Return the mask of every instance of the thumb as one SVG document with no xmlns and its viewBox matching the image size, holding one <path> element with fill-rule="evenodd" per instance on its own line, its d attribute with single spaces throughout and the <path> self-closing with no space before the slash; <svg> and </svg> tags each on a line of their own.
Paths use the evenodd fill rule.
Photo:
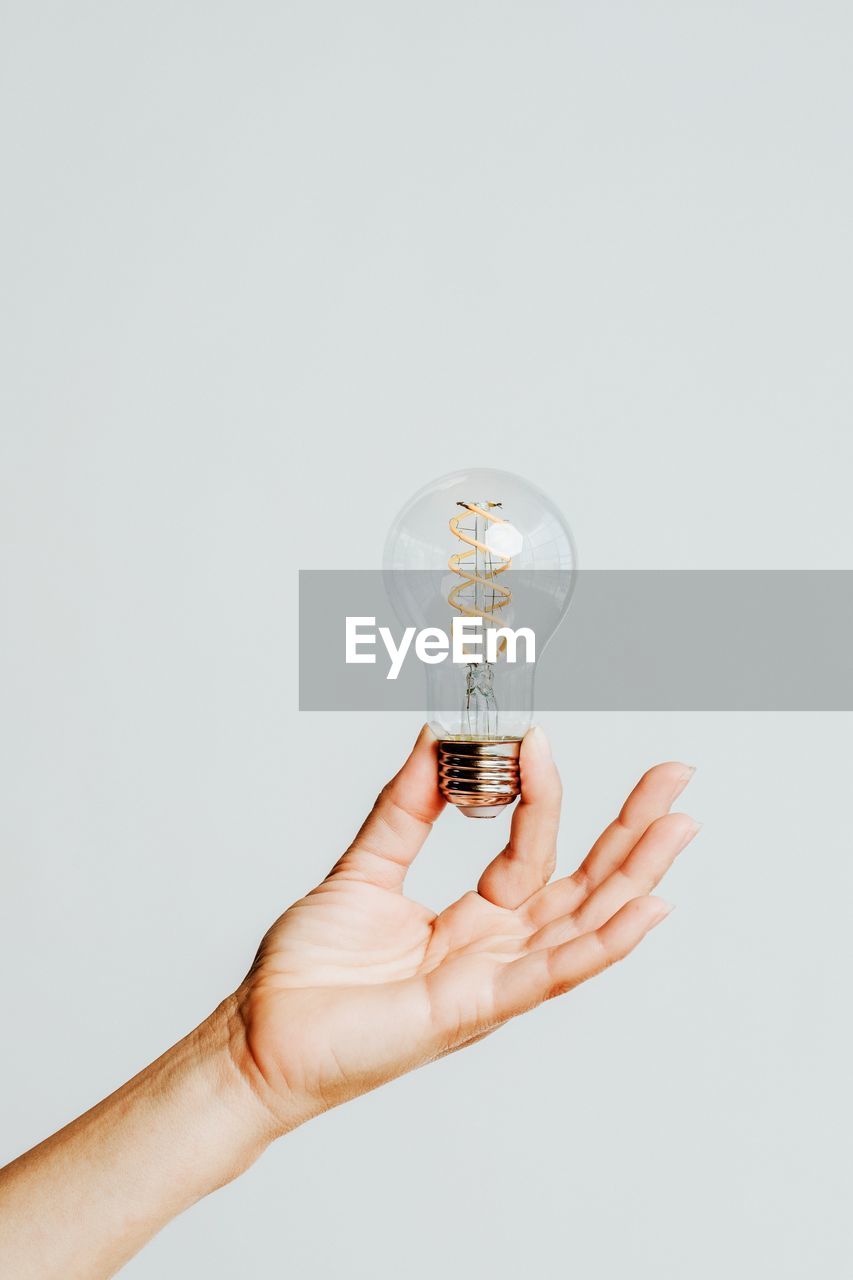
<svg viewBox="0 0 853 1280">
<path fill-rule="evenodd" d="M 438 786 L 437 739 L 428 726 L 424 724 L 408 758 L 398 773 L 386 784 L 352 844 L 332 871 L 332 875 L 350 875 L 383 888 L 401 891 L 407 870 L 417 855 L 445 803 Z"/>
</svg>

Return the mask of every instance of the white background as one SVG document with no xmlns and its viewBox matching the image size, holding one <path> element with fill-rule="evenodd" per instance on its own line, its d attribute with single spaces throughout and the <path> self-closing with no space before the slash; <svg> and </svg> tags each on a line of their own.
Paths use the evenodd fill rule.
<svg viewBox="0 0 853 1280">
<path fill-rule="evenodd" d="M 329 869 L 418 728 L 413 717 L 300 716 L 296 708 L 296 569 L 379 566 L 386 527 L 407 496 L 432 476 L 468 464 L 514 469 L 547 489 L 569 515 L 585 568 L 851 568 L 851 12 L 843 3 L 208 3 L 50 4 L 6 3 L 0 17 L 2 354 L 0 445 L 0 836 L 3 1026 L 0 1162 L 97 1101 L 194 1025 L 239 981 L 268 922 Z M 684 802 L 706 827 L 666 882 L 678 911 L 626 964 L 478 1046 L 298 1130 L 238 1182 L 174 1222 L 126 1271 L 142 1278 L 528 1276 L 846 1277 L 848 1075 L 851 717 L 843 715 L 585 715 L 545 717 L 567 786 L 561 869 L 569 871 L 640 772 L 656 759 L 682 757 L 700 768 Z M 471 825 L 448 813 L 412 875 L 412 890 L 437 907 L 469 885 L 502 842 L 503 824 Z"/>
</svg>

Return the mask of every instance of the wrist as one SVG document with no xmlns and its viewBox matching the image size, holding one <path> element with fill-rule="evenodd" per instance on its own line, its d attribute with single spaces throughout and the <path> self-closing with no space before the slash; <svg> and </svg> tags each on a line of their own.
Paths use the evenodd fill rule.
<svg viewBox="0 0 853 1280">
<path fill-rule="evenodd" d="M 213 1063 L 217 1063 L 223 1086 L 230 1099 L 230 1105 L 243 1119 L 247 1143 L 255 1153 L 246 1163 L 251 1163 L 274 1140 L 302 1124 L 323 1109 L 293 1095 L 281 1079 L 271 1081 L 252 1047 L 251 1024 L 251 1002 L 244 987 L 227 997 L 193 1035 L 198 1035 L 203 1046 L 202 1052 Z"/>
<path fill-rule="evenodd" d="M 283 1132 L 282 1127 L 266 1095 L 266 1088 L 256 1069 L 248 1044 L 237 995 L 230 995 L 180 1044 L 171 1051 L 180 1053 L 184 1044 L 188 1044 L 201 1074 L 202 1088 L 213 1107 L 227 1117 L 226 1131 L 231 1137 L 236 1176 L 257 1159 L 271 1142 Z"/>
</svg>

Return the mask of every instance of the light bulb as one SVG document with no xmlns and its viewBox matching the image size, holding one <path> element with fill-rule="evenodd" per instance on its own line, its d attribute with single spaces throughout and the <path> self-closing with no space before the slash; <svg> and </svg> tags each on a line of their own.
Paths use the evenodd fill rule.
<svg viewBox="0 0 853 1280">
<path fill-rule="evenodd" d="M 384 566 L 388 592 L 400 620 L 420 628 L 443 627 L 454 617 L 482 618 L 484 627 L 527 626 L 535 619 L 536 661 L 569 607 L 577 557 L 569 524 L 554 503 L 537 487 L 506 471 L 481 468 L 451 473 L 429 483 L 408 501 L 391 526 L 385 545 Z M 520 742 L 532 722 L 535 663 L 509 660 L 503 640 L 494 660 L 458 664 L 437 660 L 426 666 L 428 722 L 439 739 L 439 781 L 442 794 L 468 817 L 494 817 L 518 796 Z"/>
</svg>

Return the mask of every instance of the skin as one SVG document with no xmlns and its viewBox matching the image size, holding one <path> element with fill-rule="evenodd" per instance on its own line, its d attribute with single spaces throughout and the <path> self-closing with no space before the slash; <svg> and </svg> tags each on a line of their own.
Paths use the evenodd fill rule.
<svg viewBox="0 0 853 1280">
<path fill-rule="evenodd" d="M 668 811 L 693 774 L 682 763 L 661 764 L 647 772 L 573 875 L 553 881 L 562 789 L 545 735 L 539 728 L 526 735 L 521 752 L 522 797 L 514 811 L 508 845 L 485 869 L 476 888 L 438 914 L 404 896 L 404 877 L 444 806 L 436 785 L 437 742 L 425 726 L 401 772 L 385 787 L 353 843 L 320 885 L 286 911 L 269 929 L 247 978 L 204 1023 L 112 1096 L 0 1172 L 0 1274 L 27 1279 L 95 1280 L 111 1275 L 173 1216 L 249 1167 L 269 1143 L 314 1116 L 436 1058 L 479 1040 L 512 1017 L 569 990 L 627 955 L 672 908 L 650 892 L 699 828 L 690 817 Z"/>
</svg>

